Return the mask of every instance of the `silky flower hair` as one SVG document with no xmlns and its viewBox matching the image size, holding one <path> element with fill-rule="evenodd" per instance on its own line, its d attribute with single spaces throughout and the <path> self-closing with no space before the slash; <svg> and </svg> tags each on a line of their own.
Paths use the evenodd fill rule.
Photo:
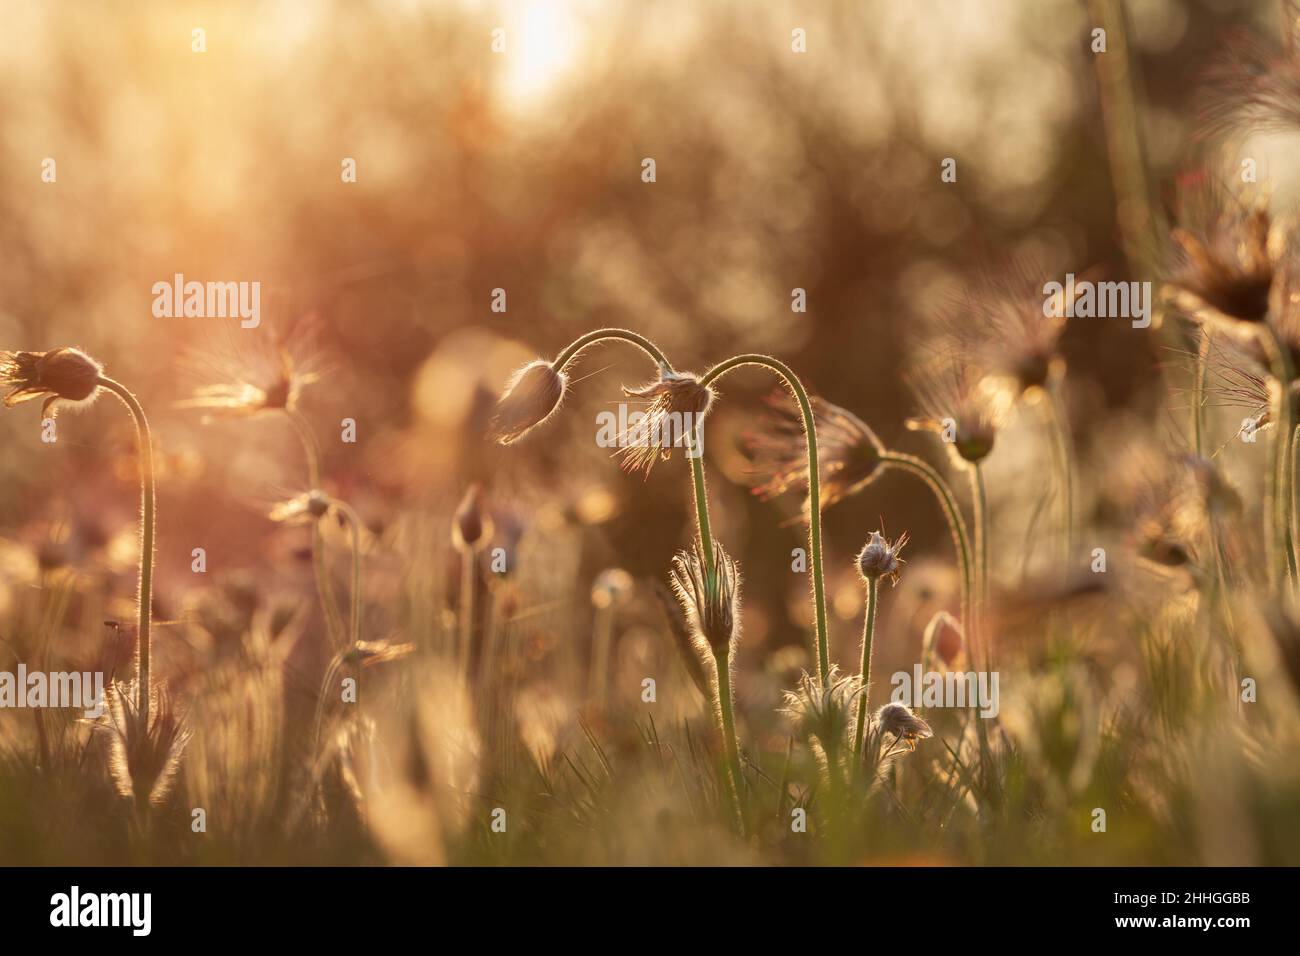
<svg viewBox="0 0 1300 956">
<path fill-rule="evenodd" d="M 503 445 L 513 444 L 551 417 L 561 405 L 568 386 L 568 377 L 551 363 L 538 359 L 519 369 L 509 381 L 497 405 L 492 425 L 492 436 Z"/>
<path fill-rule="evenodd" d="M 818 441 L 822 508 L 826 509 L 865 488 L 884 470 L 885 447 L 872 429 L 853 413 L 814 395 L 809 399 L 814 415 Z M 800 419 L 785 393 L 776 392 L 768 400 L 771 410 L 763 427 L 747 435 L 746 442 L 755 471 L 762 481 L 753 488 L 753 493 L 765 499 L 776 497 L 794 488 L 806 490 L 808 477 L 807 446 Z M 806 495 L 802 508 L 807 513 L 809 505 Z"/>
<path fill-rule="evenodd" d="M 909 430 L 933 432 L 941 437 L 953 456 L 962 462 L 973 464 L 980 462 L 991 453 L 999 430 L 1008 410 L 1005 401 L 981 369 L 969 363 L 958 352 L 944 348 L 925 361 L 916 372 L 908 376 L 922 408 L 922 414 L 904 422 Z"/>
<path fill-rule="evenodd" d="M 1263 194 L 1233 191 L 1201 176 L 1186 177 L 1180 197 L 1178 223 L 1169 234 L 1177 252 L 1166 282 L 1175 307 L 1192 318 L 1240 335 L 1246 326 L 1264 323 L 1274 302 L 1275 279 L 1280 275 L 1282 254 L 1288 242 L 1288 231 L 1282 223 L 1275 223 Z"/>
<path fill-rule="evenodd" d="M 656 381 L 635 389 L 623 388 L 626 396 L 645 400 L 648 405 L 639 424 L 629 426 L 625 434 L 621 436 L 619 453 L 624 468 L 630 472 L 642 472 L 648 476 L 655 463 L 670 458 L 673 447 L 684 447 L 697 441 L 702 432 L 700 427 L 714 397 L 713 390 L 701 385 L 698 377 L 690 373 L 664 371 Z"/>
<path fill-rule="evenodd" d="M 932 737 L 934 733 L 927 722 L 913 713 L 910 708 L 900 702 L 892 702 L 880 708 L 875 717 L 881 733 L 893 736 L 898 742 L 905 743 L 909 750 L 914 750 L 917 740 Z"/>
<path fill-rule="evenodd" d="M 8 389 L 3 405 L 10 407 L 39 398 L 45 398 L 41 415 L 46 418 L 55 412 L 57 403 L 84 404 L 92 403 L 99 393 L 102 366 L 78 349 L 66 347 L 44 352 L 0 352 L 0 388 Z"/>
<path fill-rule="evenodd" d="M 740 634 L 740 577 L 738 565 L 719 543 L 714 542 L 713 549 L 715 568 L 710 572 L 698 538 L 690 551 L 679 552 L 672 560 L 671 583 L 688 625 L 694 643 L 703 651 L 732 650 Z"/>
<path fill-rule="evenodd" d="M 866 544 L 857 556 L 857 568 L 865 580 L 888 578 L 893 586 L 897 584 L 901 571 L 901 566 L 907 562 L 900 558 L 899 554 L 908 541 L 908 534 L 904 532 L 892 542 L 886 540 L 880 532 L 874 530 Z"/>
</svg>

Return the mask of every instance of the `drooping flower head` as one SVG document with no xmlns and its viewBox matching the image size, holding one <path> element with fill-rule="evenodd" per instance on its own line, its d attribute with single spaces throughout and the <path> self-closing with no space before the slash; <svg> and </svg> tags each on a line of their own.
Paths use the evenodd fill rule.
<svg viewBox="0 0 1300 956">
<path fill-rule="evenodd" d="M 923 410 L 922 416 L 908 419 L 905 424 L 909 429 L 936 433 L 959 461 L 977 464 L 991 453 L 999 429 L 1007 411 L 1006 395 L 998 390 L 982 369 L 967 361 L 956 351 L 943 349 L 909 378 Z"/>
<path fill-rule="evenodd" d="M 65 347 L 43 352 L 0 352 L 0 388 L 8 390 L 4 398 L 5 407 L 9 407 L 38 398 L 45 398 L 42 410 L 43 417 L 52 414 L 59 402 L 75 404 L 92 402 L 98 395 L 102 366 L 78 349 Z"/>
<path fill-rule="evenodd" d="M 906 705 L 900 702 L 892 702 L 880 708 L 875 719 L 881 733 L 893 736 L 898 742 L 905 743 L 909 750 L 915 750 L 917 740 L 932 737 L 933 733 L 927 722 L 913 713 Z"/>
<path fill-rule="evenodd" d="M 1170 233 L 1179 254 L 1167 280 L 1175 306 L 1192 318 L 1236 334 L 1265 321 L 1274 302 L 1275 282 L 1281 272 L 1281 258 L 1288 241 L 1287 231 L 1271 217 L 1265 196 L 1235 193 L 1203 177 L 1188 177 L 1180 198 L 1179 223 Z"/>
<path fill-rule="evenodd" d="M 1171 448 L 1153 447 L 1150 442 L 1131 441 L 1115 449 L 1109 464 L 1107 492 L 1114 500 L 1108 505 L 1122 522 L 1133 550 L 1144 563 L 1169 569 L 1193 568 L 1209 542 L 1211 514 L 1239 507 L 1231 502 L 1236 496 L 1220 478 L 1207 476 L 1206 463 Z"/>
<path fill-rule="evenodd" d="M 816 428 L 819 460 L 821 505 L 824 509 L 856 493 L 873 481 L 883 471 L 885 447 L 871 428 L 851 412 L 813 395 L 810 399 Z M 753 493 L 767 499 L 784 493 L 792 488 L 806 489 L 808 480 L 807 444 L 801 421 L 786 392 L 777 392 L 768 397 L 771 410 L 762 428 L 745 436 L 755 473 L 766 480 L 753 488 Z M 806 516 L 810 506 L 805 494 L 803 509 Z"/>
<path fill-rule="evenodd" d="M 568 383 L 567 376 L 551 363 L 538 359 L 524 366 L 514 374 L 498 402 L 492 425 L 492 434 L 496 441 L 504 445 L 516 442 L 534 428 L 545 422 L 559 407 L 565 395 Z"/>
<path fill-rule="evenodd" d="M 700 449 L 692 447 L 702 440 L 702 423 L 714 397 L 713 391 L 700 383 L 700 379 L 694 374 L 664 370 L 656 381 L 635 389 L 623 388 L 626 396 L 644 400 L 647 404 L 637 424 L 629 424 L 624 434 L 619 436 L 619 453 L 624 468 L 630 472 L 642 471 L 648 476 L 655 462 L 669 459 L 673 447 L 683 447 L 692 455 L 700 453 Z"/>
<path fill-rule="evenodd" d="M 937 318 L 938 334 L 951 341 L 969 363 L 1010 388 L 1012 400 L 1027 392 L 1043 388 L 1065 368 L 1059 344 L 1071 311 L 1063 293 L 1045 303 L 1043 270 L 1030 259 L 1015 259 L 987 267 L 957 295 L 953 296 Z"/>
<path fill-rule="evenodd" d="M 277 412 L 292 412 L 297 409 L 304 389 L 321 379 L 319 355 L 315 347 L 315 329 L 313 320 L 309 317 L 277 333 L 263 345 L 247 348 L 235 343 L 220 342 L 188 358 L 187 364 L 193 366 L 197 374 L 210 382 L 195 389 L 190 398 L 177 402 L 175 407 L 199 410 L 212 417 L 249 418 Z"/>
</svg>

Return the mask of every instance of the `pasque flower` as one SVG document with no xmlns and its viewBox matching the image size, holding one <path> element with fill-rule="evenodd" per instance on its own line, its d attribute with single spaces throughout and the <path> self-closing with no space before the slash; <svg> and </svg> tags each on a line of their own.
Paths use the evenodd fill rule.
<svg viewBox="0 0 1300 956">
<path fill-rule="evenodd" d="M 906 531 L 891 543 L 878 531 L 873 531 L 857 558 L 857 566 L 860 574 L 869 581 L 887 577 L 893 584 L 897 584 L 902 564 L 907 563 L 899 558 L 899 554 L 909 539 Z"/>
<path fill-rule="evenodd" d="M 546 421 L 559 407 L 566 393 L 568 382 L 567 376 L 552 363 L 538 359 L 519 369 L 509 381 L 498 403 L 492 425 L 492 436 L 503 445 L 516 442 L 531 430 Z"/>
<path fill-rule="evenodd" d="M 89 403 L 98 396 L 102 366 L 77 348 L 64 347 L 44 352 L 10 351 L 0 352 L 0 388 L 9 389 L 3 401 L 7 408 L 38 398 L 45 398 L 42 415 L 47 416 L 54 412 L 56 403 Z"/>
<path fill-rule="evenodd" d="M 643 471 L 647 476 L 657 461 L 670 458 L 672 447 L 687 447 L 691 454 L 697 454 L 699 450 L 690 450 L 688 444 L 697 442 L 702 432 L 700 426 L 715 396 L 711 389 L 702 385 L 698 377 L 689 373 L 663 371 L 656 381 L 635 389 L 624 388 L 624 395 L 645 400 L 648 404 L 642 419 L 621 437 L 619 454 L 625 469 L 632 472 Z"/>
</svg>

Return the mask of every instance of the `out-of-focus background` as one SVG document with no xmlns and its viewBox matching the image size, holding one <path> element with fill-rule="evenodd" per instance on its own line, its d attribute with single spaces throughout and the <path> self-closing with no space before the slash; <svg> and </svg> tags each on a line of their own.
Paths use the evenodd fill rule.
<svg viewBox="0 0 1300 956">
<path fill-rule="evenodd" d="M 687 542 L 694 519 L 681 459 L 629 476 L 594 441 L 597 414 L 654 373 L 640 355 L 613 347 L 585 354 L 563 414 L 527 443 L 506 450 L 483 440 L 494 399 L 514 368 L 604 324 L 648 334 L 683 368 L 700 370 L 737 351 L 771 352 L 790 364 L 818 394 L 861 415 L 889 446 L 932 455 L 934 443 L 902 426 L 917 406 L 905 378 L 924 324 L 989 262 L 1033 261 L 1044 280 L 1069 273 L 1147 280 L 1126 252 L 1090 30 L 1098 10 L 1075 0 L 610 3 L 581 0 L 329 2 L 5 2 L 0 27 L 0 348 L 41 350 L 76 344 L 135 390 L 150 413 L 161 458 L 157 606 L 161 668 L 182 674 L 223 638 L 205 622 L 200 651 L 175 649 L 195 636 L 209 591 L 237 607 L 276 599 L 313 616 L 309 536 L 266 517 L 273 503 L 306 490 L 301 448 L 282 419 L 208 417 L 182 403 L 201 387 L 231 381 L 271 384 L 281 346 L 314 376 L 300 403 L 322 440 L 325 487 L 355 506 L 369 533 L 366 636 L 419 642 L 443 609 L 420 610 L 410 559 L 448 551 L 445 521 L 471 482 L 484 484 L 500 540 L 518 540 L 529 655 L 566 654 L 589 639 L 589 583 L 604 567 L 623 566 L 638 583 L 664 579 L 671 554 Z M 72 603 L 73 624 L 92 632 L 101 618 L 132 619 L 136 506 L 134 436 L 119 406 L 107 401 L 59 420 L 59 442 L 45 445 L 31 405 L 0 415 L 0 536 L 7 542 L 0 599 L 12 605 L 48 564 L 92 568 L 95 600 Z M 782 651 L 806 666 L 807 580 L 790 572 L 790 550 L 804 542 L 795 500 L 764 503 L 751 494 L 742 440 L 775 383 L 750 372 L 730 377 L 710 418 L 709 467 L 717 534 L 744 560 L 746 669 Z M 1203 163 L 1194 121 L 1197 80 L 1230 29 L 1277 33 L 1279 8 L 1250 0 L 1132 0 L 1125 4 L 1130 58 L 1158 216 L 1178 174 Z M 912 660 L 929 610 L 952 602 L 951 542 L 931 496 L 921 484 L 893 474 L 827 513 L 827 558 L 836 658 L 854 658 L 863 598 L 850 558 L 876 527 L 910 532 L 912 573 L 882 623 L 885 670 Z M 1120 320 L 1069 323 L 1070 411 L 1087 487 L 1101 437 L 1138 421 L 1161 433 L 1172 416 L 1158 387 L 1172 340 Z M 1040 443 L 1007 438 L 988 479 L 1005 540 L 1031 542 L 1048 459 Z M 188 280 L 261 282 L 262 325 L 243 330 L 234 319 L 154 317 L 152 285 L 180 273 Z M 655 605 L 642 600 L 626 666 L 635 674 L 642 642 L 666 656 Z M 1238 143 L 1284 193 L 1286 138 Z M 322 651 L 285 651 L 302 665 L 304 695 L 318 678 Z M 742 677 L 741 694 L 767 707 L 780 688 Z M 207 549 L 208 575 L 196 584 L 192 548 Z M 1020 570 L 1023 557 L 1001 553 L 994 566 Z M 356 443 L 340 441 L 343 419 L 356 421 Z M 807 312 L 791 311 L 793 289 L 806 290 Z M 956 183 L 940 179 L 944 159 L 956 159 Z M 455 561 L 436 590 L 456 592 Z"/>
<path fill-rule="evenodd" d="M 326 442 L 329 472 L 360 492 L 367 520 L 380 523 L 404 496 L 456 495 L 467 480 L 496 473 L 502 457 L 476 440 L 475 419 L 515 365 L 605 323 L 652 335 L 682 368 L 703 367 L 740 347 L 782 355 L 824 396 L 863 415 L 888 443 L 917 446 L 900 423 L 914 407 L 903 378 L 909 333 L 967 271 L 996 256 L 1030 256 L 1048 277 L 1098 268 L 1124 278 L 1085 4 L 1064 0 L 897 3 L 591 3 L 573 0 L 509 3 L 7 3 L 0 39 L 0 341 L 12 348 L 80 345 L 140 392 L 179 471 L 163 483 L 163 601 L 172 593 L 167 572 L 202 538 L 217 567 L 259 566 L 269 554 L 246 544 L 265 499 L 294 486 L 297 460 L 281 428 L 206 428 L 170 404 L 208 381 L 189 359 L 252 350 L 277 334 L 299 339 L 307 316 L 328 372 L 307 396 L 319 421 L 358 420 L 357 446 Z M 678 482 L 622 476 L 593 445 L 595 411 L 652 371 L 615 350 L 584 363 L 611 381 L 580 391 L 580 411 L 498 478 L 533 485 L 539 476 L 585 479 L 618 501 L 608 541 L 638 573 L 657 574 L 689 515 Z M 1229 26 L 1276 13 L 1267 4 L 1144 0 L 1127 5 L 1149 95 L 1153 154 L 1164 169 L 1176 168 L 1191 144 L 1189 95 L 1206 53 Z M 48 515 L 68 493 L 58 473 L 102 474 L 103 442 L 131 437 L 114 409 L 100 409 L 109 438 L 67 425 L 78 458 L 48 453 L 30 416 L 4 415 L 0 518 L 10 529 Z M 1115 322 L 1071 327 L 1065 345 L 1078 381 L 1082 423 L 1116 408 L 1152 408 L 1154 337 Z M 264 324 L 249 331 L 228 320 L 153 318 L 153 282 L 186 279 L 262 281 Z M 737 524 L 772 551 L 800 537 L 736 488 L 716 483 L 726 533 Z M 919 549 L 947 544 L 923 490 L 887 477 L 888 524 L 912 530 Z M 856 547 L 884 509 L 883 498 L 864 496 L 843 505 L 829 532 L 837 553 Z M 720 412 L 749 409 L 771 383 L 758 375 L 732 386 Z M 756 603 L 789 577 L 776 562 L 747 569 Z M 957 183 L 940 182 L 940 161 L 957 159 Z M 790 311 L 793 288 L 807 290 L 807 313 Z M 507 312 L 491 311 L 493 289 L 506 289 Z M 192 29 L 206 30 L 206 53 L 192 52 Z M 806 30 L 807 53 L 792 52 L 793 29 Z M 645 157 L 656 160 L 656 183 L 641 182 Z M 42 182 L 43 159 L 56 160 L 57 182 Z M 345 158 L 356 160 L 356 183 L 341 180 Z M 504 53 L 491 51 L 496 28 L 504 29 Z M 723 469 L 740 467 L 716 446 Z"/>
</svg>

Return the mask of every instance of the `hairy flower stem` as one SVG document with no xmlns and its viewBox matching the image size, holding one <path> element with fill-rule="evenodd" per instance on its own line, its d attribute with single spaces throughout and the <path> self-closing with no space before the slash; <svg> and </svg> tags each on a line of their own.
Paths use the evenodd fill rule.
<svg viewBox="0 0 1300 956">
<path fill-rule="evenodd" d="M 745 831 L 744 818 L 740 795 L 742 778 L 730 680 L 730 648 L 713 651 L 717 674 L 717 711 L 720 729 L 726 750 L 726 772 L 728 792 L 738 833 L 743 836 Z M 691 465 L 698 534 L 705 561 L 705 585 L 711 594 L 718 587 L 701 444 L 702 430 L 697 430 L 694 436 L 687 436 L 687 456 Z"/>
<path fill-rule="evenodd" d="M 142 505 L 141 518 L 138 599 L 138 701 L 137 705 L 143 728 L 149 728 L 150 700 L 151 633 L 152 590 L 156 517 L 155 476 L 151 434 L 144 410 L 134 395 L 120 383 L 101 375 L 98 384 L 116 395 L 127 407 L 133 417 L 137 436 Z"/>
<path fill-rule="evenodd" d="M 1278 386 L 1273 410 L 1276 426 L 1272 450 L 1268 499 L 1265 513 L 1269 526 L 1266 530 L 1266 539 L 1270 544 L 1270 583 L 1274 593 L 1280 593 L 1287 580 L 1293 563 L 1291 523 L 1292 499 L 1291 487 L 1294 474 L 1294 464 L 1290 453 L 1293 428 L 1290 384 L 1295 375 L 1288 350 L 1271 325 L 1266 323 L 1261 328 L 1261 343 L 1269 357 L 1271 370 Z"/>
<path fill-rule="evenodd" d="M 717 671 L 717 701 L 718 717 L 727 756 L 727 787 L 738 832 L 744 833 L 744 818 L 740 799 L 741 771 L 731 691 L 729 650 L 725 649 L 714 654 Z M 697 430 L 696 437 L 687 437 L 687 456 L 691 463 L 693 491 L 698 531 L 706 564 L 706 585 L 711 589 L 716 586 L 715 561 L 701 444 L 702 432 Z M 647 338 L 629 330 L 609 328 L 588 332 L 562 350 L 552 364 L 560 372 L 588 346 L 610 340 L 623 341 L 638 347 L 657 363 L 661 373 L 673 371 L 673 367 L 661 350 Z M 708 375 L 701 385 L 708 385 Z"/>
<path fill-rule="evenodd" d="M 343 621 L 329 573 L 322 529 L 319 522 L 313 522 L 312 527 L 312 543 L 313 567 L 318 593 L 330 638 L 336 648 L 344 646 Z M 316 435 L 303 415 L 296 408 L 288 408 L 285 413 L 297 433 L 303 446 L 308 468 L 310 489 L 314 491 L 322 490 L 321 453 Z"/>
<path fill-rule="evenodd" d="M 714 584 L 714 553 L 702 451 L 695 439 L 688 436 L 687 441 L 688 446 L 687 455 L 691 465 L 698 534 L 700 538 L 706 563 L 707 576 L 706 581 L 711 589 Z"/>
<path fill-rule="evenodd" d="M 741 768 L 735 724 L 731 684 L 729 648 L 713 651 L 717 674 L 717 699 L 719 719 L 726 750 L 726 779 L 729 798 L 738 832 L 744 836 L 745 826 L 740 794 L 742 779 Z"/>
<path fill-rule="evenodd" d="M 961 616 L 964 633 L 969 637 L 972 633 L 971 610 L 974 590 L 972 553 L 967 527 L 950 486 L 940 473 L 923 460 L 904 453 L 890 451 L 881 456 L 885 465 L 904 471 L 922 480 L 930 489 L 938 500 L 944 512 L 953 540 L 959 563 L 961 576 Z"/>
<path fill-rule="evenodd" d="M 742 354 L 729 359 L 713 367 L 701 378 L 701 385 L 707 387 L 733 369 L 747 365 L 763 366 L 777 373 L 794 394 L 800 406 L 807 447 L 809 502 L 809 547 L 813 571 L 813 597 L 816 625 L 816 645 L 819 673 L 824 685 L 829 681 L 830 667 L 825 594 L 821 545 L 821 520 L 820 483 L 815 422 L 809 398 L 800 380 L 788 366 L 773 357 L 757 354 Z"/>
<path fill-rule="evenodd" d="M 614 328 L 605 328 L 586 333 L 561 351 L 553 363 L 556 370 L 561 371 L 577 357 L 579 353 L 589 346 L 603 341 L 612 340 L 624 341 L 639 347 L 664 370 L 672 372 L 673 368 L 659 348 L 647 338 L 633 331 Z"/>
<path fill-rule="evenodd" d="M 855 769 L 860 765 L 867 718 L 870 683 L 873 638 L 879 595 L 879 578 L 873 577 L 868 582 L 868 595 L 862 642 L 860 673 L 861 677 L 860 693 L 857 712 L 857 721 L 853 749 Z"/>
</svg>

